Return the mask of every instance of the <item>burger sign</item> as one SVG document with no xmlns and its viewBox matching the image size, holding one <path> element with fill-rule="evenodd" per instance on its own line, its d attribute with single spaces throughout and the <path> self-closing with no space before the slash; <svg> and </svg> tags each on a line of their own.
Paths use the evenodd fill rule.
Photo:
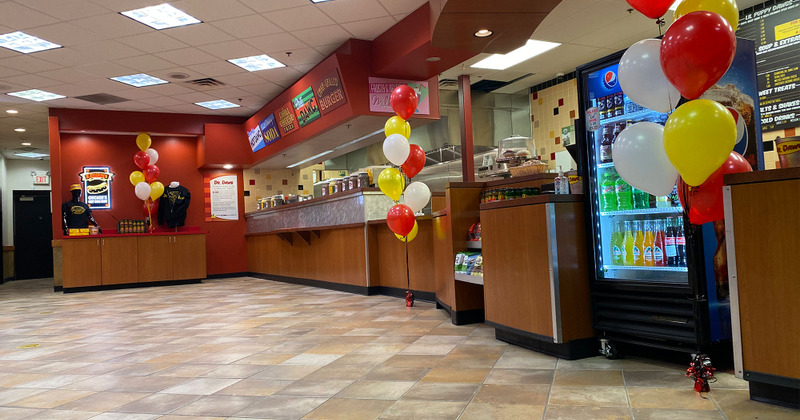
<svg viewBox="0 0 800 420">
<path fill-rule="evenodd" d="M 109 166 L 85 166 L 79 175 L 85 192 L 85 199 L 87 204 L 93 209 L 111 209 L 111 182 L 115 174 L 111 171 Z"/>
</svg>

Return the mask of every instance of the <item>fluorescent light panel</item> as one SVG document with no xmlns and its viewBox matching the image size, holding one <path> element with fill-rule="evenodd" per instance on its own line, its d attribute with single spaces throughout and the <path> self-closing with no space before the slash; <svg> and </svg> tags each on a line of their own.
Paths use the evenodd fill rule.
<svg viewBox="0 0 800 420">
<path fill-rule="evenodd" d="M 333 0 L 310 0 L 311 2 L 316 4 L 317 3 L 321 3 L 331 1 Z"/>
<path fill-rule="evenodd" d="M 167 81 L 142 73 L 138 74 L 114 77 L 110 78 L 112 80 L 127 84 L 136 87 L 143 87 L 168 83 Z"/>
<path fill-rule="evenodd" d="M 24 152 L 20 153 L 16 153 L 13 155 L 18 156 L 30 158 L 34 158 L 47 157 L 50 155 L 46 154 L 39 153 L 33 152 Z"/>
<path fill-rule="evenodd" d="M 524 46 L 505 54 L 494 54 L 472 65 L 471 68 L 480 68 L 498 70 L 503 70 L 525 61 L 535 56 L 539 55 L 562 44 L 556 43 L 534 40 L 528 40 Z"/>
<path fill-rule="evenodd" d="M 285 67 L 286 65 L 274 59 L 267 55 L 260 55 L 258 56 L 253 56 L 226 60 L 229 62 L 251 72 L 268 69 Z"/>
<path fill-rule="evenodd" d="M 0 47 L 7 48 L 22 53 L 27 54 L 57 48 L 61 48 L 62 46 L 19 31 L 1 35 L 0 36 Z"/>
<path fill-rule="evenodd" d="M 217 100 L 213 101 L 199 102 L 194 104 L 208 109 L 224 109 L 240 107 L 240 105 L 235 104 L 225 100 Z"/>
<path fill-rule="evenodd" d="M 335 150 L 329 150 L 322 153 L 313 156 L 309 158 L 291 165 L 287 166 L 287 168 L 292 168 L 303 164 L 314 160 L 318 158 L 333 152 Z"/>
<path fill-rule="evenodd" d="M 170 5 L 165 3 L 159 5 L 121 12 L 121 14 L 153 28 L 159 30 L 188 25 L 201 23 L 201 21 Z"/>
<path fill-rule="evenodd" d="M 27 91 L 12 92 L 6 93 L 9 95 L 38 102 L 56 99 L 65 98 L 65 96 L 57 94 L 36 89 L 26 90 Z"/>
</svg>

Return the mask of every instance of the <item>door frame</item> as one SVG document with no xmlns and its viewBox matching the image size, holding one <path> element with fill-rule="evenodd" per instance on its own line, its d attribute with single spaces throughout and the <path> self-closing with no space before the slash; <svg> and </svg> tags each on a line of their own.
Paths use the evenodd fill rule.
<svg viewBox="0 0 800 420">
<path fill-rule="evenodd" d="M 19 255 L 18 256 L 17 237 L 20 232 L 16 229 L 16 212 L 15 208 L 18 197 L 30 195 L 46 197 L 50 207 L 51 219 L 50 217 L 51 225 L 50 240 L 52 241 L 53 236 L 52 229 L 52 213 L 53 211 L 51 198 L 52 190 L 12 190 L 12 224 L 14 248 L 14 274 L 13 279 L 17 280 L 17 266 Z M 52 252 L 51 257 L 52 259 Z"/>
</svg>

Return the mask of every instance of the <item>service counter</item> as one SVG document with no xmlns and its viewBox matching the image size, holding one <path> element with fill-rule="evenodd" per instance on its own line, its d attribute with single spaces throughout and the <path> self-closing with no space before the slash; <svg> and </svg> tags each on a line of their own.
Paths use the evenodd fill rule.
<svg viewBox="0 0 800 420">
<path fill-rule="evenodd" d="M 792 407 L 800 409 L 800 259 L 797 255 L 800 241 L 800 168 L 781 169 L 724 175 L 725 228 L 730 288 L 735 371 L 737 376 L 749 381 L 751 399 Z"/>
<path fill-rule="evenodd" d="M 310 200 L 256 211 L 246 214 L 248 261 L 248 271 L 253 275 L 268 279 L 328 288 L 362 294 L 386 294 L 394 296 L 405 296 L 405 291 L 411 289 L 419 300 L 434 300 L 431 220 L 430 216 L 417 217 L 419 232 L 416 239 L 408 243 L 408 260 L 406 260 L 406 244 L 397 239 L 385 223 L 386 214 L 394 203 L 375 187 L 347 191 Z"/>
</svg>

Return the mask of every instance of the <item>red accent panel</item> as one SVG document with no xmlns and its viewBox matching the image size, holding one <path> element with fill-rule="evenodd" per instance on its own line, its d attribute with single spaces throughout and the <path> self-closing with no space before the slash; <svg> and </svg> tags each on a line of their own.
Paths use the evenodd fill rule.
<svg viewBox="0 0 800 420">
<path fill-rule="evenodd" d="M 564 100 L 563 98 L 559 98 L 558 102 L 558 106 L 563 106 L 564 104 Z"/>
<path fill-rule="evenodd" d="M 550 160 L 554 161 L 556 160 L 556 156 L 555 153 L 551 153 L 550 156 Z"/>
<path fill-rule="evenodd" d="M 254 186 L 255 184 L 255 179 L 250 179 L 249 181 L 249 185 Z"/>
<path fill-rule="evenodd" d="M 532 94 L 532 98 L 533 100 L 537 100 L 538 98 L 538 90 L 537 92 L 533 92 Z"/>
<path fill-rule="evenodd" d="M 118 133 L 138 133 L 143 132 L 165 134 L 189 134 L 200 135 L 204 134 L 204 125 L 208 123 L 233 124 L 242 124 L 247 118 L 226 116 L 160 113 L 95 110 L 88 110 L 51 108 L 49 115 L 59 117 L 60 131 L 68 131 L 77 132 L 81 130 L 92 131 L 102 131 Z"/>
</svg>

